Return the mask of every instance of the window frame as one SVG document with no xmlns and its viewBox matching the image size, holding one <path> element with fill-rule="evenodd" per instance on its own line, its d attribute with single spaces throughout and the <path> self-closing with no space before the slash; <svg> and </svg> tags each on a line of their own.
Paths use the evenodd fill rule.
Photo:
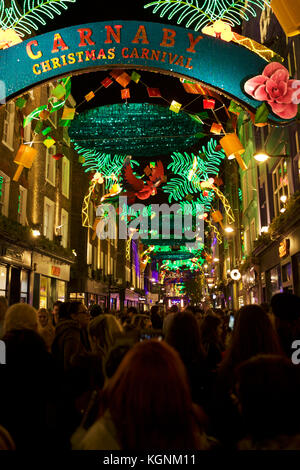
<svg viewBox="0 0 300 470">
<path fill-rule="evenodd" d="M 4 209 L 1 210 L 0 213 L 1 214 L 7 217 L 8 217 L 9 210 L 10 190 L 10 177 L 0 170 L 0 176 L 3 177 L 3 182 L 2 191 L 4 198 L 3 196 L 3 201 L 0 200 L 0 204 Z M 1 198 L 2 200 L 2 195 Z"/>
<path fill-rule="evenodd" d="M 280 210 L 283 203 L 279 200 L 282 195 L 286 195 L 288 199 L 290 195 L 289 181 L 287 185 L 283 184 L 285 183 L 280 183 L 280 177 L 279 170 L 281 167 L 282 171 L 282 176 L 284 172 L 284 164 L 285 160 L 281 159 L 275 167 L 272 172 L 273 197 L 275 217 L 276 217 L 281 214 Z M 280 194 L 282 189 L 284 194 Z M 286 172 L 286 176 L 288 177 L 288 172 Z M 287 194 L 286 191 L 286 187 L 287 189 Z"/>
<path fill-rule="evenodd" d="M 56 147 L 54 144 L 53 146 L 46 150 L 46 157 L 45 176 L 45 180 L 50 184 L 55 187 L 56 185 L 56 162 L 53 158 L 53 155 L 57 154 L 56 153 Z M 52 180 L 48 178 L 48 162 L 52 162 L 49 164 L 53 165 L 53 181 L 50 181 Z M 53 149 L 53 153 L 52 152 Z"/>
<path fill-rule="evenodd" d="M 49 197 L 44 196 L 44 203 L 43 222 L 43 235 L 47 238 L 52 241 L 54 237 L 54 227 L 55 209 L 55 202 L 48 198 Z M 49 237 L 47 233 L 45 233 L 45 223 L 46 205 L 50 206 L 52 208 L 53 212 L 53 221 L 52 225 L 53 229 Z M 49 225 L 50 227 L 50 224 Z"/>
<path fill-rule="evenodd" d="M 5 108 L 5 112 L 3 125 L 2 138 L 2 144 L 6 146 L 10 151 L 14 152 L 14 133 L 15 113 L 16 111 L 14 102 L 10 102 L 6 104 Z M 8 129 L 7 134 L 8 138 L 5 137 L 5 131 L 4 131 L 6 123 L 7 123 Z M 10 107 L 13 107 L 12 111 L 9 110 Z M 8 120 L 7 118 L 7 114 L 5 113 L 8 113 Z"/>
<path fill-rule="evenodd" d="M 69 199 L 70 195 L 70 161 L 65 155 L 62 160 L 62 195 L 68 199 Z M 68 182 L 67 187 L 67 192 L 65 192 L 64 181 L 66 173 L 65 166 L 66 164 L 67 166 L 67 178 Z"/>
</svg>

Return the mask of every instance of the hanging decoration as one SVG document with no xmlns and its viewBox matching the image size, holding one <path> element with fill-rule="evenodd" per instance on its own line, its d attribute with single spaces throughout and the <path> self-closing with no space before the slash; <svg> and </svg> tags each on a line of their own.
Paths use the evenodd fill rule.
<svg viewBox="0 0 300 470">
<path fill-rule="evenodd" d="M 271 7 L 279 22 L 287 36 L 290 37 L 300 34 L 300 0 L 271 0 Z"/>
<path fill-rule="evenodd" d="M 135 202 L 135 198 L 142 200 L 150 199 L 148 198 L 157 194 L 157 189 L 161 184 L 161 183 L 166 181 L 166 178 L 164 174 L 164 168 L 162 162 L 158 161 L 154 166 L 150 167 L 149 166 L 144 169 L 144 173 L 150 178 L 146 183 L 135 175 L 129 160 L 125 160 L 124 167 L 124 184 L 123 184 L 125 191 L 124 196 L 127 196 L 129 204 Z"/>
<path fill-rule="evenodd" d="M 22 144 L 19 149 L 14 159 L 14 163 L 18 164 L 18 168 L 13 178 L 13 181 L 18 181 L 22 172 L 24 168 L 28 169 L 32 167 L 33 162 L 36 156 L 38 151 L 34 148 L 31 146 Z"/>
<path fill-rule="evenodd" d="M 103 106 L 86 111 L 77 116 L 70 126 L 69 134 L 72 142 L 83 148 L 96 152 L 125 155 L 130 153 L 134 157 L 144 157 L 168 154 L 174 151 L 188 148 L 196 144 L 200 140 L 197 136 L 203 129 L 203 125 L 190 119 L 189 115 L 185 113 L 175 113 L 163 106 L 149 103 L 126 103 Z"/>
<path fill-rule="evenodd" d="M 266 66 L 262 74 L 252 78 L 246 82 L 244 86 L 245 92 L 252 96 L 255 99 L 269 104 L 274 114 L 284 119 L 292 119 L 297 115 L 298 109 L 298 105 L 300 101 L 300 86 L 299 81 L 295 80 L 289 78 L 289 71 L 281 64 L 277 62 L 272 62 Z"/>
<path fill-rule="evenodd" d="M 46 25 L 46 18 L 54 19 L 54 14 L 61 15 L 61 10 L 67 10 L 67 3 L 75 3 L 77 0 L 23 0 L 23 8 L 19 7 L 15 0 L 11 1 L 11 6 L 7 7 L 5 0 L 0 0 L 0 25 L 2 30 L 12 30 L 21 37 L 38 30 L 40 25 Z"/>
<path fill-rule="evenodd" d="M 157 0 L 146 4 L 145 8 L 153 7 L 153 13 L 159 13 L 161 18 L 168 15 L 168 19 L 172 19 L 173 17 L 177 17 L 177 24 L 185 23 L 186 28 L 192 27 L 197 31 L 205 26 L 210 24 L 218 20 L 223 20 L 232 26 L 236 25 L 240 25 L 242 21 L 249 20 L 249 16 L 256 16 L 255 6 L 263 10 L 267 6 L 269 6 L 269 0 L 188 0 L 184 1 L 180 0 Z"/>
<path fill-rule="evenodd" d="M 89 172 L 93 171 L 102 175 L 105 181 L 106 190 L 107 188 L 109 191 L 113 184 L 117 181 L 121 183 L 123 178 L 122 176 L 122 172 L 124 165 L 126 159 L 130 159 L 131 165 L 139 166 L 139 163 L 131 158 L 130 156 L 112 155 L 90 150 L 82 148 L 79 145 L 75 144 L 74 147 L 76 151 L 80 156 L 84 158 L 84 161 L 82 161 L 82 165 L 85 169 L 85 172 Z"/>
<path fill-rule="evenodd" d="M 6 49 L 22 42 L 22 41 L 19 35 L 12 29 L 5 29 L 0 28 L 0 50 L 5 49 Z M 0 16 L 1 14 L 1 3 L 0 5 Z"/>
</svg>

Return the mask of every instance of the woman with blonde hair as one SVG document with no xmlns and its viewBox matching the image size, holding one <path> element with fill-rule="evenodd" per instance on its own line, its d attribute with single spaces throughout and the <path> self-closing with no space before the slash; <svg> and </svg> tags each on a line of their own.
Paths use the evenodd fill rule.
<svg viewBox="0 0 300 470">
<path fill-rule="evenodd" d="M 53 326 L 50 321 L 49 312 L 44 308 L 40 308 L 37 313 L 38 321 L 38 332 L 44 340 L 46 344 L 48 351 L 51 352 L 51 347 L 54 340 L 55 334 L 55 330 Z"/>
<path fill-rule="evenodd" d="M 18 303 L 20 304 L 15 304 L 8 308 L 5 316 L 4 323 L 4 334 L 5 334 L 13 330 L 21 330 L 28 329 L 37 332 L 38 328 L 37 313 L 36 309 L 30 305 L 22 303 Z"/>
<path fill-rule="evenodd" d="M 89 337 L 91 346 L 94 353 L 99 353 L 105 358 L 118 337 L 123 334 L 123 328 L 119 322 L 116 317 L 110 314 L 102 314 L 93 319 L 89 324 L 88 329 Z"/>
</svg>

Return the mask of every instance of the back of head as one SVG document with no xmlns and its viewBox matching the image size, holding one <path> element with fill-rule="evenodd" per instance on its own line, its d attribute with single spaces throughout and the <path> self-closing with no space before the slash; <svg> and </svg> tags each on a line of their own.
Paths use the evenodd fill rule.
<svg viewBox="0 0 300 470">
<path fill-rule="evenodd" d="M 71 302 L 60 302 L 58 306 L 58 312 L 59 320 L 71 319 L 70 318 L 70 308 Z"/>
<path fill-rule="evenodd" d="M 117 428 L 119 439 L 123 449 L 148 449 L 195 448 L 195 439 L 192 418 L 192 403 L 184 366 L 175 350 L 163 342 L 152 340 L 136 344 L 125 356 L 116 372 L 109 382 L 105 394 L 107 404 Z"/>
<path fill-rule="evenodd" d="M 132 306 L 128 308 L 127 311 L 127 315 L 137 315 L 138 313 L 137 309 L 135 308 L 137 307 Z"/>
<path fill-rule="evenodd" d="M 278 293 L 273 296 L 271 300 L 271 307 L 274 314 L 277 318 L 284 320 L 291 321 L 291 322 L 300 319 L 300 298 L 294 294 L 282 293 Z"/>
<path fill-rule="evenodd" d="M 300 371 L 298 367 L 292 364 L 290 360 L 282 356 L 276 356 L 261 355 L 244 362 L 237 370 L 237 386 L 238 396 L 241 406 L 241 411 L 248 431 L 254 438 L 259 439 L 271 438 L 280 435 L 292 435 L 300 432 L 300 410 L 299 406 L 300 384 Z"/>
<path fill-rule="evenodd" d="M 4 320 L 5 314 L 8 308 L 8 304 L 7 300 L 4 296 L 0 296 L 0 322 Z"/>
<path fill-rule="evenodd" d="M 91 318 L 94 318 L 104 313 L 100 305 L 96 304 L 95 304 L 90 307 L 89 311 Z"/>
<path fill-rule="evenodd" d="M 90 338 L 92 343 L 93 349 L 106 355 L 118 337 L 123 333 L 123 329 L 116 317 L 110 314 L 103 314 L 98 316 L 91 321 L 88 326 L 88 330 Z"/>
<path fill-rule="evenodd" d="M 214 314 L 212 315 L 208 315 L 204 317 L 201 323 L 200 328 L 200 335 L 202 344 L 216 344 L 220 342 L 220 338 L 219 340 L 218 335 L 217 329 L 221 323 L 221 318 Z"/>
<path fill-rule="evenodd" d="M 5 316 L 4 325 L 4 332 L 6 333 L 12 330 L 19 330 L 28 329 L 32 330 L 37 331 L 38 326 L 37 317 L 37 311 L 33 307 L 27 304 L 21 303 L 19 304 L 15 304 L 8 308 Z"/>
<path fill-rule="evenodd" d="M 194 315 L 190 313 L 177 313 L 167 325 L 165 333 L 165 341 L 177 350 L 185 364 L 198 359 L 203 356 L 200 339 L 199 325 Z"/>
<path fill-rule="evenodd" d="M 272 311 L 275 317 L 275 326 L 283 349 L 287 356 L 290 357 L 292 352 L 291 346 L 294 341 L 300 339 L 300 298 L 296 295 L 284 293 L 280 293 L 273 296 L 271 300 L 271 305 Z"/>
<path fill-rule="evenodd" d="M 3 339 L 6 345 L 6 357 L 8 365 L 17 367 L 22 370 L 25 366 L 26 370 L 33 368 L 37 364 L 45 358 L 47 354 L 47 349 L 44 341 L 38 333 L 32 329 L 15 329 L 7 331 Z"/>
<path fill-rule="evenodd" d="M 226 356 L 222 365 L 226 364 L 231 370 L 240 363 L 258 354 L 281 354 L 282 352 L 277 335 L 268 316 L 260 306 L 256 305 L 248 305 L 243 307 L 238 311 L 233 332 L 231 346 Z"/>
</svg>

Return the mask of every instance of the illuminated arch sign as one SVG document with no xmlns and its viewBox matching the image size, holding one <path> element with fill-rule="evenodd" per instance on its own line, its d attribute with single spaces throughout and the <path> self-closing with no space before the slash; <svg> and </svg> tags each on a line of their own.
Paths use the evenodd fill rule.
<svg viewBox="0 0 300 470">
<path fill-rule="evenodd" d="M 121 21 L 101 22 L 71 27 L 37 36 L 5 50 L 0 51 L 0 79 L 5 82 L 5 87 L 0 87 L 0 93 L 6 90 L 6 96 L 0 96 L 0 100 L 16 96 L 36 84 L 70 73 L 99 68 L 110 68 L 118 66 L 130 68 L 142 68 L 180 74 L 202 82 L 236 99 L 246 106 L 255 109 L 261 104 L 243 91 L 243 85 L 247 79 L 258 74 L 265 67 L 266 62 L 256 54 L 232 42 L 228 43 L 216 38 L 183 28 L 151 22 Z M 279 120 L 271 115 L 272 119 Z"/>
</svg>

